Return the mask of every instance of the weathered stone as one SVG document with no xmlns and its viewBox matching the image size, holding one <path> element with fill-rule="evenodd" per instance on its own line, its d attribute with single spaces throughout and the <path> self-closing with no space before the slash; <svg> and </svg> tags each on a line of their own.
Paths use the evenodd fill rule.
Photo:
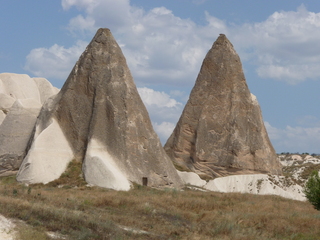
<svg viewBox="0 0 320 240">
<path fill-rule="evenodd" d="M 104 187 L 122 190 L 129 190 L 132 181 L 142 185 L 142 178 L 147 177 L 149 186 L 178 186 L 182 183 L 172 163 L 162 147 L 158 137 L 153 130 L 147 111 L 141 100 L 121 50 L 108 29 L 99 29 L 95 36 L 77 62 L 57 97 L 46 103 L 40 113 L 30 149 L 19 171 L 17 178 L 20 181 L 32 183 L 53 181 L 61 175 L 70 161 L 74 159 L 83 163 L 83 171 L 85 179 L 88 183 Z"/>
<path fill-rule="evenodd" d="M 40 103 L 43 105 L 47 99 L 56 94 L 60 91 L 59 90 L 51 85 L 51 84 L 47 79 L 43 78 L 33 78 L 33 79 L 36 84 L 39 91 L 40 99 Z"/>
<path fill-rule="evenodd" d="M 280 174 L 282 170 L 273 147 L 269 140 L 263 121 L 260 108 L 256 98 L 250 92 L 247 86 L 239 56 L 225 35 L 221 34 L 205 57 L 199 74 L 183 112 L 172 134 L 165 145 L 165 150 L 179 168 L 192 170 L 206 177 L 214 177 L 234 174 L 255 173 L 265 173 Z"/>
<path fill-rule="evenodd" d="M 6 114 L 4 110 L 0 110 L 0 125 L 1 125 L 6 116 Z"/>
<path fill-rule="evenodd" d="M 53 87 L 46 79 L 37 80 L 24 74 L 2 73 L 0 76 L 0 176 L 7 175 L 18 170 L 25 155 L 26 148 L 31 135 L 42 104 L 48 97 L 57 93 L 58 89 Z M 41 80 L 42 86 L 36 83 Z"/>
</svg>

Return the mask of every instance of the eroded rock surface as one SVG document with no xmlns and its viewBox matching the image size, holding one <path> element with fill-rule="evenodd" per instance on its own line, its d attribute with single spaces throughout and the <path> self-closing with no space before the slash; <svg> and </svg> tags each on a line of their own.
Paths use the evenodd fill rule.
<svg viewBox="0 0 320 240">
<path fill-rule="evenodd" d="M 225 35 L 221 34 L 205 57 L 199 74 L 183 112 L 172 134 L 165 145 L 165 150 L 179 168 L 191 170 L 205 177 L 216 177 L 236 174 L 261 173 L 281 174 L 281 166 L 267 134 L 263 121 L 259 105 L 255 96 L 251 94 L 247 86 L 239 56 Z"/>
<path fill-rule="evenodd" d="M 72 159 L 83 162 L 83 171 L 85 179 L 88 183 L 104 187 L 120 190 L 129 190 L 132 182 L 142 184 L 142 178 L 148 178 L 148 186 L 180 186 L 182 182 L 169 158 L 163 149 L 158 137 L 153 129 L 146 109 L 138 93 L 125 59 L 119 46 L 108 29 L 99 29 L 93 39 L 77 62 L 57 97 L 46 102 L 39 116 L 29 151 L 20 169 L 17 177 L 19 181 L 31 183 L 47 182 L 57 179 L 64 171 Z"/>
<path fill-rule="evenodd" d="M 25 155 L 26 148 L 42 105 L 46 99 L 60 91 L 57 88 L 53 87 L 49 81 L 43 78 L 31 78 L 27 75 L 23 74 L 5 73 L 1 73 L 0 76 L 0 176 L 14 174 L 18 170 Z"/>
</svg>

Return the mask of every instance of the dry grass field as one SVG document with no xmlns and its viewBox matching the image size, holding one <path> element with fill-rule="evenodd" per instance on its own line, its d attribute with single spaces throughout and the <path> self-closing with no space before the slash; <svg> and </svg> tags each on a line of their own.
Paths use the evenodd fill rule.
<svg viewBox="0 0 320 240">
<path fill-rule="evenodd" d="M 136 185 L 133 189 L 127 192 L 109 190 L 95 187 L 87 187 L 79 175 L 79 166 L 75 164 L 69 166 L 69 170 L 57 181 L 51 184 L 27 186 L 16 182 L 14 177 L 5 177 L 0 179 L 0 213 L 7 217 L 22 220 L 25 224 L 18 224 L 17 230 L 19 239 L 37 240 L 42 239 L 52 239 L 44 233 L 50 231 L 59 233 L 67 239 L 200 239 L 242 239 L 246 240 L 255 239 L 320 239 L 320 212 L 316 211 L 310 203 L 290 200 L 275 196 L 262 196 L 246 194 L 205 192 L 186 189 L 182 191 L 171 189 L 159 190 Z"/>
</svg>

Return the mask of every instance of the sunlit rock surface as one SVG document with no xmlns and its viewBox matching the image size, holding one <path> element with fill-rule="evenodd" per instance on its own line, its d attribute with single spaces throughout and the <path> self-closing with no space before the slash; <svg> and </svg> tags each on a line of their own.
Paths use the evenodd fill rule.
<svg viewBox="0 0 320 240">
<path fill-rule="evenodd" d="M 38 115 L 43 103 L 50 97 L 56 94 L 59 90 L 51 85 L 49 81 L 43 78 L 31 78 L 27 75 L 23 74 L 5 73 L 1 73 L 0 76 L 0 176 L 13 174 L 18 170 L 25 155 L 26 148 L 34 127 Z"/>
<path fill-rule="evenodd" d="M 163 186 L 174 187 L 182 186 L 182 182 L 169 158 L 163 149 L 159 139 L 153 129 L 146 109 L 139 95 L 121 50 L 111 33 L 109 29 L 99 29 L 93 39 L 80 57 L 58 95 L 43 107 L 37 121 L 35 130 L 28 153 L 21 166 L 17 177 L 19 181 L 30 183 L 49 182 L 58 178 L 72 159 L 83 162 L 83 171 L 85 179 L 89 184 L 120 190 L 129 190 L 132 182 L 142 184 L 143 178 L 147 178 L 148 186 L 159 187 Z"/>
<path fill-rule="evenodd" d="M 281 174 L 281 166 L 266 131 L 257 99 L 249 90 L 243 73 L 240 58 L 225 35 L 221 34 L 215 42 L 203 61 L 201 69 L 188 101 L 178 122 L 172 134 L 165 145 L 165 150 L 179 169 L 191 170 L 206 178 L 210 178 L 238 174 L 247 174 L 262 173 Z"/>
</svg>

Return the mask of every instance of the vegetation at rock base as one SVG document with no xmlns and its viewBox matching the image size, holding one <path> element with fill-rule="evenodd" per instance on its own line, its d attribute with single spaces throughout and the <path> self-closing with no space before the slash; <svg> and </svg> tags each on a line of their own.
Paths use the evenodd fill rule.
<svg viewBox="0 0 320 240">
<path fill-rule="evenodd" d="M 75 187 L 79 187 L 87 185 L 87 184 L 84 179 L 82 171 L 82 163 L 75 160 L 72 160 L 68 165 L 68 166 L 65 172 L 57 179 L 47 184 L 47 186 L 54 187 L 61 187 L 68 188 Z"/>
<path fill-rule="evenodd" d="M 183 191 L 172 189 L 159 190 L 138 185 L 128 192 L 118 191 L 80 185 L 68 188 L 45 185 L 33 185 L 27 186 L 17 183 L 13 176 L 0 178 L 0 213 L 7 217 L 23 220 L 29 228 L 24 227 L 18 231 L 31 236 L 35 239 L 51 239 L 44 232 L 50 231 L 61 234 L 69 239 L 247 239 L 317 239 L 320 235 L 320 213 L 308 202 L 303 202 L 286 199 L 276 196 L 262 196 L 249 194 L 204 192 L 187 189 Z"/>
<path fill-rule="evenodd" d="M 317 170 L 314 170 L 311 174 L 307 181 L 305 185 L 304 192 L 309 202 L 313 205 L 315 209 L 320 210 L 320 179 L 319 174 Z"/>
</svg>

